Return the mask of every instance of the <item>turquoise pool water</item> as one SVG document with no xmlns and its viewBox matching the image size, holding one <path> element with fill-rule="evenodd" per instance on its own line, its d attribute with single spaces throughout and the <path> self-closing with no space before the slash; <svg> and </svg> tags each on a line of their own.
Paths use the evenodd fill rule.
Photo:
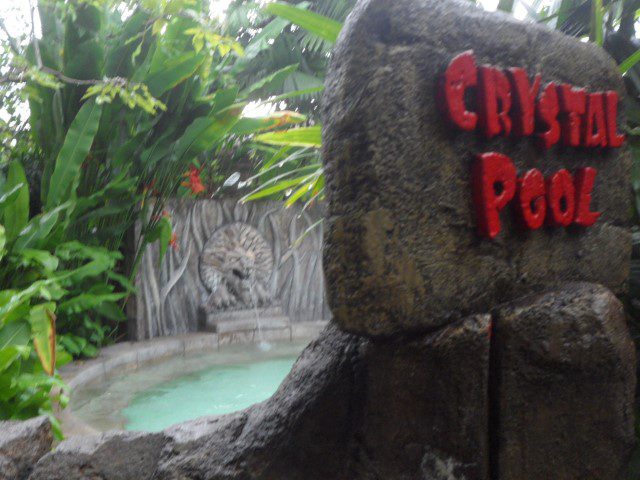
<svg viewBox="0 0 640 480">
<path fill-rule="evenodd" d="M 273 394 L 291 369 L 297 357 L 288 357 L 251 363 L 217 366 L 163 383 L 135 396 L 127 407 L 122 412 L 126 420 L 125 428 L 129 430 L 159 431 L 175 423 L 207 415 L 225 414 L 242 409 L 268 398 Z"/>
<path fill-rule="evenodd" d="M 252 345 L 224 347 L 209 353 L 173 357 L 132 371 L 125 371 L 101 383 L 84 387 L 72 393 L 69 409 L 73 415 L 99 431 L 118 429 L 149 431 L 161 430 L 173 424 L 203 416 L 228 413 L 245 408 L 270 397 L 277 389 L 308 341 L 274 343 L 268 351 Z"/>
</svg>

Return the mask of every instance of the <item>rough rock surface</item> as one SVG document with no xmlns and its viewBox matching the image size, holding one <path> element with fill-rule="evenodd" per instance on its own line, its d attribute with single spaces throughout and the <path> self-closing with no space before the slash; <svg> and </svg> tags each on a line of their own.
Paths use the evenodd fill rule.
<svg viewBox="0 0 640 480">
<path fill-rule="evenodd" d="M 30 478 L 32 480 L 103 480 L 151 479 L 155 473 L 160 452 L 166 440 L 163 434 L 158 433 L 110 432 L 93 436 L 83 436 L 73 437 L 63 442 L 52 452 L 42 458 L 37 464 Z"/>
<path fill-rule="evenodd" d="M 401 479 L 473 479 L 482 480 L 488 478 L 488 460 L 489 398 L 488 394 L 490 327 L 489 314 L 463 320 L 429 335 L 372 344 L 365 351 L 365 378 L 360 417 L 355 435 L 358 440 L 357 468 L 358 478 Z"/>
<path fill-rule="evenodd" d="M 364 0 L 359 2 L 348 20 L 337 43 L 326 86 L 323 139 L 329 213 L 326 229 L 324 261 L 330 307 L 339 325 L 352 332 L 373 335 L 387 335 L 405 331 L 431 329 L 470 314 L 487 311 L 497 304 L 575 279 L 602 284 L 618 293 L 627 279 L 631 242 L 627 229 L 629 205 L 628 183 L 630 163 L 626 148 L 605 151 L 554 147 L 544 154 L 531 138 L 482 140 L 476 132 L 457 133 L 447 126 L 435 105 L 436 84 L 454 55 L 473 49 L 479 64 L 525 68 L 531 76 L 541 72 L 543 82 L 568 82 L 591 91 L 623 90 L 617 67 L 601 48 L 575 40 L 540 25 L 522 23 L 505 14 L 484 12 L 464 0 Z M 592 204 L 602 215 L 594 227 L 586 228 L 546 228 L 523 234 L 513 223 L 507 208 L 501 214 L 503 229 L 495 241 L 481 241 L 476 234 L 476 222 L 471 200 L 470 173 L 474 154 L 495 151 L 511 156 L 520 173 L 535 166 L 546 176 L 562 168 L 573 170 L 589 165 L 598 169 Z"/>
<path fill-rule="evenodd" d="M 620 479 L 627 455 L 634 443 L 635 350 L 627 328 L 622 305 L 610 291 L 600 286 L 588 284 L 568 284 L 560 290 L 529 297 L 497 309 L 494 316 L 494 341 L 492 347 L 492 407 L 493 411 L 492 450 L 494 469 L 499 479 L 558 480 L 588 479 L 593 480 Z"/>
<path fill-rule="evenodd" d="M 27 477 L 32 468 L 40 458 L 51 450 L 53 441 L 51 426 L 49 420 L 45 415 L 25 421 L 6 421 L 0 422 L 0 480 L 19 480 Z"/>
</svg>

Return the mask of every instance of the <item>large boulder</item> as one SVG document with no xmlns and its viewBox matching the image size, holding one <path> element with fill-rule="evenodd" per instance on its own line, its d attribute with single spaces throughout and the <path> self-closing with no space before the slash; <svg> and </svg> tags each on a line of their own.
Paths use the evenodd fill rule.
<svg viewBox="0 0 640 480">
<path fill-rule="evenodd" d="M 581 478 L 592 480 L 607 480 L 620 479 L 627 455 L 634 444 L 635 349 L 627 327 L 622 305 L 610 291 L 600 286 L 589 284 L 569 284 L 559 290 L 532 296 L 496 309 L 492 350 L 491 390 L 492 400 L 492 452 L 497 479 L 570 480 Z"/>
<path fill-rule="evenodd" d="M 479 315 L 462 320 L 431 334 L 368 344 L 364 358 L 364 378 L 359 418 L 353 433 L 358 441 L 356 478 L 449 480 L 463 478 L 481 480 L 488 478 L 489 445 L 488 440 L 490 399 L 488 394 L 491 323 L 489 315 Z"/>
<path fill-rule="evenodd" d="M 0 422 L 0 480 L 18 480 L 26 478 L 37 461 L 50 451 L 53 443 L 53 439 L 50 421 L 47 416 L 39 416 L 26 421 L 6 421 Z"/>
<path fill-rule="evenodd" d="M 324 260 L 329 302 L 336 321 L 348 331 L 370 335 L 389 335 L 405 331 L 428 330 L 532 292 L 574 280 L 601 283 L 617 293 L 623 289 L 628 273 L 631 242 L 628 230 L 630 160 L 626 148 L 582 149 L 556 146 L 545 152 L 536 145 L 535 138 L 496 137 L 489 140 L 477 133 L 452 130 L 437 108 L 436 95 L 442 75 L 455 55 L 473 49 L 477 64 L 490 64 L 500 68 L 523 67 L 530 77 L 540 73 L 544 82 L 569 83 L 592 92 L 610 90 L 622 93 L 623 87 L 617 66 L 600 47 L 565 36 L 542 25 L 521 22 L 505 14 L 484 12 L 465 0 L 363 0 L 357 4 L 340 35 L 327 79 L 324 103 L 323 157 L 326 164 L 326 190 L 329 203 Z M 506 208 L 501 214 L 502 230 L 494 241 L 479 239 L 472 197 L 471 174 L 475 154 L 494 151 L 511 157 L 519 174 L 535 166 L 546 177 L 561 169 L 598 168 L 591 206 L 602 214 L 592 227 L 548 228 L 523 233 Z"/>
</svg>

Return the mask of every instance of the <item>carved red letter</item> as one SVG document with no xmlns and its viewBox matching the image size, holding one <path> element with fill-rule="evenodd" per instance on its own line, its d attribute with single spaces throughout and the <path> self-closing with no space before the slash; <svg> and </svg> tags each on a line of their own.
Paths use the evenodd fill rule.
<svg viewBox="0 0 640 480">
<path fill-rule="evenodd" d="M 618 148 L 624 143 L 626 136 L 622 134 L 617 133 L 618 93 L 614 91 L 609 91 L 605 93 L 606 114 L 607 132 L 607 143 L 609 147 Z"/>
<path fill-rule="evenodd" d="M 541 76 L 536 74 L 532 86 L 530 84 L 527 73 L 523 68 L 511 68 L 506 71 L 510 79 L 513 101 L 513 130 L 516 135 L 521 136 L 529 136 L 534 133 L 535 125 L 535 102 L 540 88 L 541 80 Z"/>
<path fill-rule="evenodd" d="M 566 169 L 562 169 L 551 176 L 547 181 L 548 223 L 553 226 L 568 226 L 574 221 L 575 207 L 575 190 L 572 176 Z"/>
<path fill-rule="evenodd" d="M 506 137 L 511 133 L 511 120 L 509 116 L 509 112 L 511 108 L 511 93 L 509 81 L 503 73 L 493 67 L 487 66 L 482 66 L 478 68 L 479 76 L 478 95 L 480 120 L 481 126 L 486 137 L 491 138 L 502 132 Z"/>
<path fill-rule="evenodd" d="M 516 189 L 516 170 L 515 166 L 509 157 L 495 152 L 489 152 L 477 156 L 473 167 L 472 178 L 472 184 L 475 206 L 477 214 L 478 230 L 480 235 L 492 239 L 497 236 L 501 228 L 499 213 L 515 195 Z"/>
<path fill-rule="evenodd" d="M 604 103 L 602 93 L 591 93 L 588 97 L 587 107 L 585 119 L 584 136 L 584 145 L 588 147 L 605 147 L 607 144 L 607 126 L 605 120 Z"/>
<path fill-rule="evenodd" d="M 546 216 L 545 181 L 541 172 L 536 169 L 531 169 L 524 174 L 518 181 L 518 186 L 517 209 L 520 215 L 523 226 L 529 229 L 534 230 L 540 228 L 543 224 Z"/>
<path fill-rule="evenodd" d="M 582 136 L 581 119 L 585 113 L 587 96 L 585 89 L 578 89 L 566 84 L 562 84 L 559 88 L 559 96 L 561 112 L 562 134 L 563 144 L 566 146 L 577 147 L 581 145 Z"/>
<path fill-rule="evenodd" d="M 575 223 L 581 226 L 586 227 L 593 225 L 600 216 L 600 212 L 590 212 L 591 196 L 597 172 L 595 168 L 589 167 L 578 169 L 575 179 L 576 188 L 576 210 Z"/>
<path fill-rule="evenodd" d="M 472 51 L 467 51 L 455 57 L 449 65 L 443 77 L 442 85 L 439 99 L 442 111 L 449 122 L 460 129 L 467 131 L 471 131 L 475 129 L 477 124 L 477 114 L 466 110 L 465 99 L 465 93 L 468 88 L 477 86 L 477 69 L 474 56 Z"/>
<path fill-rule="evenodd" d="M 537 105 L 537 118 L 546 126 L 547 130 L 538 134 L 542 146 L 547 149 L 556 144 L 560 139 L 561 130 L 557 118 L 559 111 L 558 97 L 556 87 L 554 83 L 549 83 L 544 89 Z"/>
</svg>

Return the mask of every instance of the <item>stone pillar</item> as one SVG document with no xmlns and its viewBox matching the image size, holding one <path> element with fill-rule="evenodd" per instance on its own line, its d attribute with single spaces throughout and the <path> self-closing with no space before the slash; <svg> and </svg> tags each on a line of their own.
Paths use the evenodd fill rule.
<svg viewBox="0 0 640 480">
<path fill-rule="evenodd" d="M 359 478 L 400 479 L 435 479 L 446 478 L 483 480 L 488 478 L 488 457 L 489 399 L 488 392 L 490 328 L 490 315 L 478 315 L 450 325 L 437 332 L 412 338 L 368 344 L 366 357 L 366 379 L 364 383 L 359 428 L 354 434 L 361 442 L 360 455 L 368 460 L 360 465 Z"/>
<path fill-rule="evenodd" d="M 620 479 L 627 453 L 634 444 L 635 349 L 629 334 L 622 305 L 608 289 L 592 284 L 567 284 L 562 289 L 526 298 L 497 309 L 494 318 L 494 333 L 491 352 L 491 394 L 492 412 L 490 429 L 494 479 L 571 480 L 577 479 L 602 480 Z"/>
</svg>

